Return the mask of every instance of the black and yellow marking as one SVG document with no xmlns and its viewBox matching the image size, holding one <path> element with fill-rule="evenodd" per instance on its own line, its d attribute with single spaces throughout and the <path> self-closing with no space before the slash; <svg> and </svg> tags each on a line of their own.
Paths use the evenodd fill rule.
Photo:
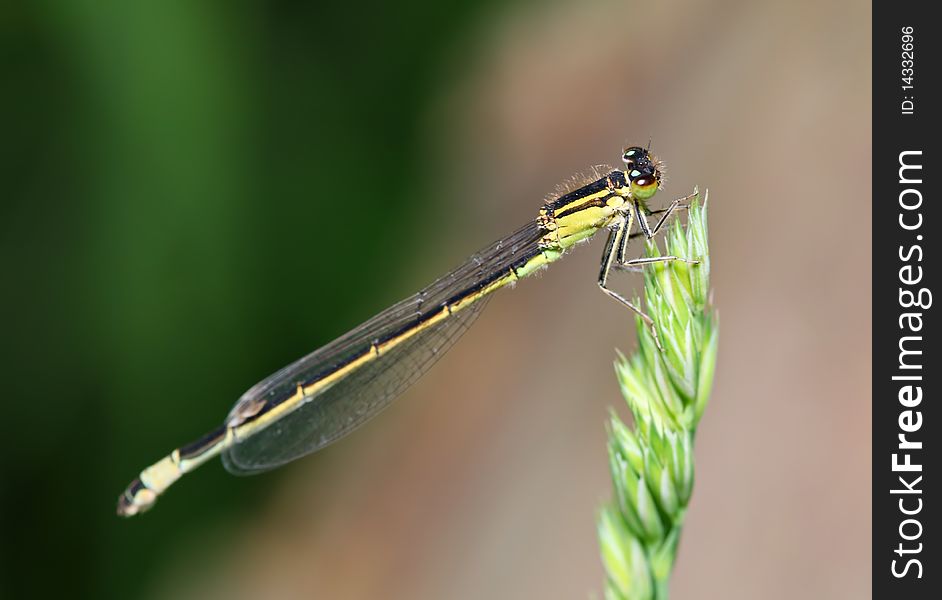
<svg viewBox="0 0 942 600">
<path fill-rule="evenodd" d="M 660 178 L 656 160 L 649 156 L 647 150 L 637 147 L 627 149 L 622 157 L 628 169 L 612 171 L 545 203 L 536 219 L 504 239 L 487 248 L 416 295 L 388 309 L 351 332 L 254 386 L 235 405 L 224 425 L 191 444 L 180 448 L 143 471 L 119 498 L 118 513 L 127 517 L 148 509 L 163 491 L 187 472 L 220 453 L 228 454 L 240 443 L 262 433 L 274 424 L 292 418 L 292 414 L 307 403 L 315 402 L 333 386 L 377 361 L 389 360 L 391 352 L 433 328 L 450 322 L 497 290 L 530 275 L 562 257 L 566 250 L 602 229 L 612 228 L 598 285 L 637 312 L 637 308 L 604 287 L 612 262 L 622 261 L 629 230 L 636 215 L 649 238 L 652 234 L 638 210 L 657 188 Z M 343 429 L 326 443 L 348 432 Z M 389 386 L 398 392 L 402 386 Z"/>
</svg>

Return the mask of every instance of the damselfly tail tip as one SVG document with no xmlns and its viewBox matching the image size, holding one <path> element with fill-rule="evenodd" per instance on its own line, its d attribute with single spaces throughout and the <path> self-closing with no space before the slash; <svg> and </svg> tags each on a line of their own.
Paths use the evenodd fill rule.
<svg viewBox="0 0 942 600">
<path fill-rule="evenodd" d="M 152 508 L 157 499 L 158 495 L 152 490 L 148 488 L 141 482 L 140 478 L 136 478 L 119 497 L 117 505 L 117 516 L 130 517 L 148 510 Z"/>
</svg>

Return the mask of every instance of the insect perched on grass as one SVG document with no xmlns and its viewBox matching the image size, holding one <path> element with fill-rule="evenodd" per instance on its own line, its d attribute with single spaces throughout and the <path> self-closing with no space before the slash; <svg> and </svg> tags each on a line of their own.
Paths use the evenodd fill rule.
<svg viewBox="0 0 942 600">
<path fill-rule="evenodd" d="M 546 202 L 536 219 L 469 258 L 464 263 L 413 296 L 395 304 L 353 330 L 256 384 L 238 399 L 222 426 L 143 470 L 118 499 L 117 513 L 128 517 L 149 509 L 160 495 L 180 477 L 220 453 L 226 469 L 235 474 L 249 474 L 271 469 L 327 446 L 377 414 L 424 373 L 466 331 L 493 291 L 528 276 L 560 258 L 566 250 L 603 229 L 609 229 L 598 280 L 601 290 L 636 313 L 651 327 L 652 321 L 639 307 L 607 287 L 611 269 L 636 269 L 645 264 L 683 259 L 673 256 L 626 259 L 628 239 L 642 235 L 650 239 L 684 199 L 675 200 L 664 210 L 649 212 L 646 203 L 661 186 L 661 165 L 644 147 L 630 147 L 623 152 L 624 170 L 598 171 L 590 182 Z M 662 214 L 654 228 L 649 227 L 646 215 Z M 641 232 L 630 233 L 636 220 Z"/>
</svg>

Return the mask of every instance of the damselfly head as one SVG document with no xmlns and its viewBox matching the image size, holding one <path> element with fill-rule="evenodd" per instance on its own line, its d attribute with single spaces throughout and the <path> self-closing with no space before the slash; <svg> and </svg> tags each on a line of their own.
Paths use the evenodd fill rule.
<svg viewBox="0 0 942 600">
<path fill-rule="evenodd" d="M 649 151 L 645 148 L 636 146 L 627 148 L 624 150 L 622 158 L 627 170 L 631 170 L 651 164 Z"/>
<path fill-rule="evenodd" d="M 625 173 L 630 183 L 633 198 L 645 200 L 654 195 L 660 186 L 661 178 L 661 162 L 644 147 L 628 147 L 624 152 L 622 157 L 626 167 Z"/>
</svg>

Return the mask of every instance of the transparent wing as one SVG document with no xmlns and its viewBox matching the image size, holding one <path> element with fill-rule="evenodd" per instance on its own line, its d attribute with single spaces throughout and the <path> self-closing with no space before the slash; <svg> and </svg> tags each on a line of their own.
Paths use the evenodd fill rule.
<svg viewBox="0 0 942 600">
<path fill-rule="evenodd" d="M 486 303 L 486 297 L 450 318 L 416 335 L 352 373 L 294 411 L 251 436 L 233 445 L 223 456 L 224 465 L 231 473 L 248 474 L 273 468 L 324 447 L 342 437 L 380 412 L 397 396 L 416 381 L 443 354 L 447 351 L 468 328 Z"/>
<path fill-rule="evenodd" d="M 345 435 L 382 410 L 399 394 L 417 380 L 468 328 L 486 304 L 486 297 L 423 330 L 371 360 L 267 426 L 236 442 L 223 454 L 226 469 L 237 474 L 247 474 L 270 469 L 322 448 Z M 438 312 L 446 305 L 482 287 L 517 263 L 540 251 L 538 242 L 544 232 L 534 221 L 513 234 L 485 248 L 454 270 L 413 296 L 387 309 L 352 331 L 269 377 L 246 392 L 230 413 L 230 420 L 275 406 L 295 394 L 298 384 L 306 385 L 331 373 L 371 350 L 372 344 L 387 340 Z"/>
</svg>

